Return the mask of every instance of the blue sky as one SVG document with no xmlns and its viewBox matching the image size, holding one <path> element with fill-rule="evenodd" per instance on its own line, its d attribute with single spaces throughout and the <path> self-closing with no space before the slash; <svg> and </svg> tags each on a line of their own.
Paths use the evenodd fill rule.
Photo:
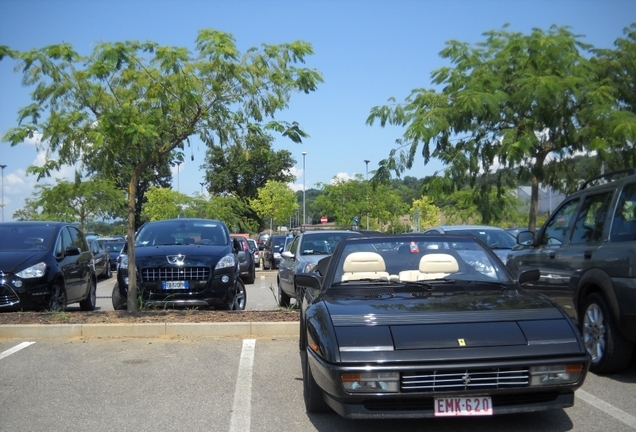
<svg viewBox="0 0 636 432">
<path fill-rule="evenodd" d="M 636 0 L 575 1 L 511 0 L 468 1 L 344 0 L 305 1 L 177 0 L 0 0 L 0 45 L 25 50 L 63 42 L 70 42 L 79 53 L 88 54 L 99 41 L 152 40 L 161 44 L 193 48 L 197 32 L 201 28 L 213 28 L 231 33 L 242 51 L 262 43 L 280 43 L 302 40 L 312 43 L 315 54 L 308 58 L 307 65 L 323 73 L 324 82 L 315 93 L 293 95 L 288 110 L 277 114 L 278 119 L 299 122 L 310 137 L 301 145 L 282 138 L 276 138 L 275 149 L 288 149 L 297 161 L 295 189 L 316 187 L 316 183 L 328 183 L 336 176 L 347 178 L 366 173 L 365 160 L 369 160 L 368 169 L 372 171 L 380 160 L 386 158 L 402 133 L 401 129 L 364 125 L 372 107 L 385 104 L 391 96 L 402 102 L 414 88 L 431 88 L 430 73 L 445 64 L 438 54 L 451 39 L 472 43 L 482 40 L 482 33 L 510 24 L 509 30 L 527 32 L 536 27 L 546 29 L 553 24 L 569 26 L 587 42 L 597 47 L 610 47 L 636 17 Z M 0 142 L 0 164 L 5 165 L 3 181 L 4 221 L 11 220 L 14 212 L 23 206 L 25 197 L 31 196 L 36 178 L 25 174 L 27 166 L 41 163 L 45 155 L 37 152 L 33 142 L 14 146 Z M 0 135 L 16 124 L 18 110 L 30 102 L 30 88 L 21 87 L 21 74 L 14 72 L 13 60 L 0 60 Z M 186 149 L 186 162 L 174 176 L 173 188 L 190 195 L 200 191 L 204 174 L 199 167 L 204 163 L 205 147 L 196 141 L 191 149 L 195 161 L 190 160 L 190 149 Z M 426 166 L 420 158 L 406 175 L 420 178 L 444 169 L 436 160 Z M 307 152 L 304 171 L 302 151 Z M 67 177 L 70 169 L 57 174 Z"/>
</svg>

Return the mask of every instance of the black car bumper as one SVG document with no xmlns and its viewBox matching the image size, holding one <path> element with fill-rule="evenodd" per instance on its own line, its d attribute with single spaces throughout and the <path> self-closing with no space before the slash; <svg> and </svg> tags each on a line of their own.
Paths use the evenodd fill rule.
<svg viewBox="0 0 636 432">
<path fill-rule="evenodd" d="M 21 288 L 17 288 L 5 283 L 0 283 L 0 311 L 11 311 L 37 309 L 45 308 L 48 304 L 51 291 L 51 283 L 44 280 L 36 281 L 31 280 L 25 283 Z"/>
<path fill-rule="evenodd" d="M 187 280 L 189 289 L 163 289 L 163 281 L 147 282 L 138 282 L 138 293 L 146 306 L 161 307 L 165 306 L 170 307 L 207 307 L 224 308 L 233 301 L 236 290 L 235 283 L 235 279 L 237 276 L 229 274 L 215 274 L 211 280 L 205 281 Z M 119 274 L 118 279 L 120 294 L 122 297 L 127 298 L 127 286 L 125 274 Z"/>
<path fill-rule="evenodd" d="M 585 356 L 568 359 L 568 363 L 581 363 L 585 365 L 583 372 L 577 382 L 573 384 L 536 387 L 532 387 L 526 384 L 507 388 L 491 388 L 451 390 L 446 389 L 438 392 L 405 391 L 405 376 L 418 371 L 436 369 L 435 365 L 388 365 L 364 366 L 369 370 L 380 372 L 400 372 L 400 390 L 396 393 L 347 393 L 340 382 L 340 374 L 352 372 L 361 368 L 335 365 L 325 362 L 308 348 L 307 357 L 313 378 L 323 391 L 325 402 L 335 411 L 343 417 L 360 419 L 369 418 L 422 418 L 435 417 L 435 398 L 448 398 L 489 396 L 492 401 L 493 415 L 511 413 L 530 412 L 571 407 L 574 403 L 574 391 L 583 383 L 589 364 Z M 504 369 L 514 365 L 494 362 L 487 367 Z M 474 365 L 461 364 L 467 370 L 484 368 L 484 363 Z M 520 367 L 516 361 L 515 369 Z"/>
</svg>

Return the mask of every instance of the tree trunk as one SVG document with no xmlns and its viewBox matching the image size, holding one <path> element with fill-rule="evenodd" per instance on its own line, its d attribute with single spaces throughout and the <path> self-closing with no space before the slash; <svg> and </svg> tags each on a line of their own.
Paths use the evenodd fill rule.
<svg viewBox="0 0 636 432">
<path fill-rule="evenodd" d="M 128 267 L 128 275 L 127 310 L 129 312 L 135 312 L 138 310 L 137 299 L 137 288 L 135 250 L 134 245 L 136 221 L 135 223 L 136 195 L 137 184 L 139 177 L 139 173 L 134 169 L 128 188 L 128 193 L 127 208 L 128 212 L 127 243 Z"/>
</svg>

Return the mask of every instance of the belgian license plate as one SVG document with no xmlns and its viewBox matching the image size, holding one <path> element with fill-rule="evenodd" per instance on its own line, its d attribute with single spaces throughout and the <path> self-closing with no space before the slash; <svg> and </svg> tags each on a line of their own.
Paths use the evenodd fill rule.
<svg viewBox="0 0 636 432">
<path fill-rule="evenodd" d="M 493 410 L 491 397 L 480 396 L 478 397 L 440 398 L 435 398 L 434 405 L 434 416 L 465 416 L 488 415 L 493 415 Z"/>
<path fill-rule="evenodd" d="M 188 289 L 189 288 L 188 283 L 188 281 L 162 281 L 162 289 L 165 290 Z"/>
</svg>

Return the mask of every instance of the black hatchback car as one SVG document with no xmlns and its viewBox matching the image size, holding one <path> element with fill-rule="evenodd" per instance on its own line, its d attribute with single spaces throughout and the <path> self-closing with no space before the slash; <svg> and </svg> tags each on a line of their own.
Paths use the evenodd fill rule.
<svg viewBox="0 0 636 432">
<path fill-rule="evenodd" d="M 81 310 L 94 310 L 96 302 L 96 278 L 92 255 L 84 235 L 77 227 L 64 222 L 8 222 L 0 224 L 0 289 L 0 310 L 25 310 L 29 309 L 64 310 L 68 304 L 79 302 Z"/>
<path fill-rule="evenodd" d="M 239 245 L 236 240 L 232 239 L 225 223 L 217 220 L 199 219 L 173 219 L 146 223 L 139 230 L 135 237 L 135 250 L 138 292 L 144 304 L 148 306 L 205 307 L 238 310 L 245 310 L 246 296 L 245 285 L 239 275 L 239 266 L 237 256 Z M 117 275 L 117 283 L 113 290 L 112 299 L 114 310 L 126 309 L 129 274 L 127 244 L 122 254 Z"/>
</svg>

